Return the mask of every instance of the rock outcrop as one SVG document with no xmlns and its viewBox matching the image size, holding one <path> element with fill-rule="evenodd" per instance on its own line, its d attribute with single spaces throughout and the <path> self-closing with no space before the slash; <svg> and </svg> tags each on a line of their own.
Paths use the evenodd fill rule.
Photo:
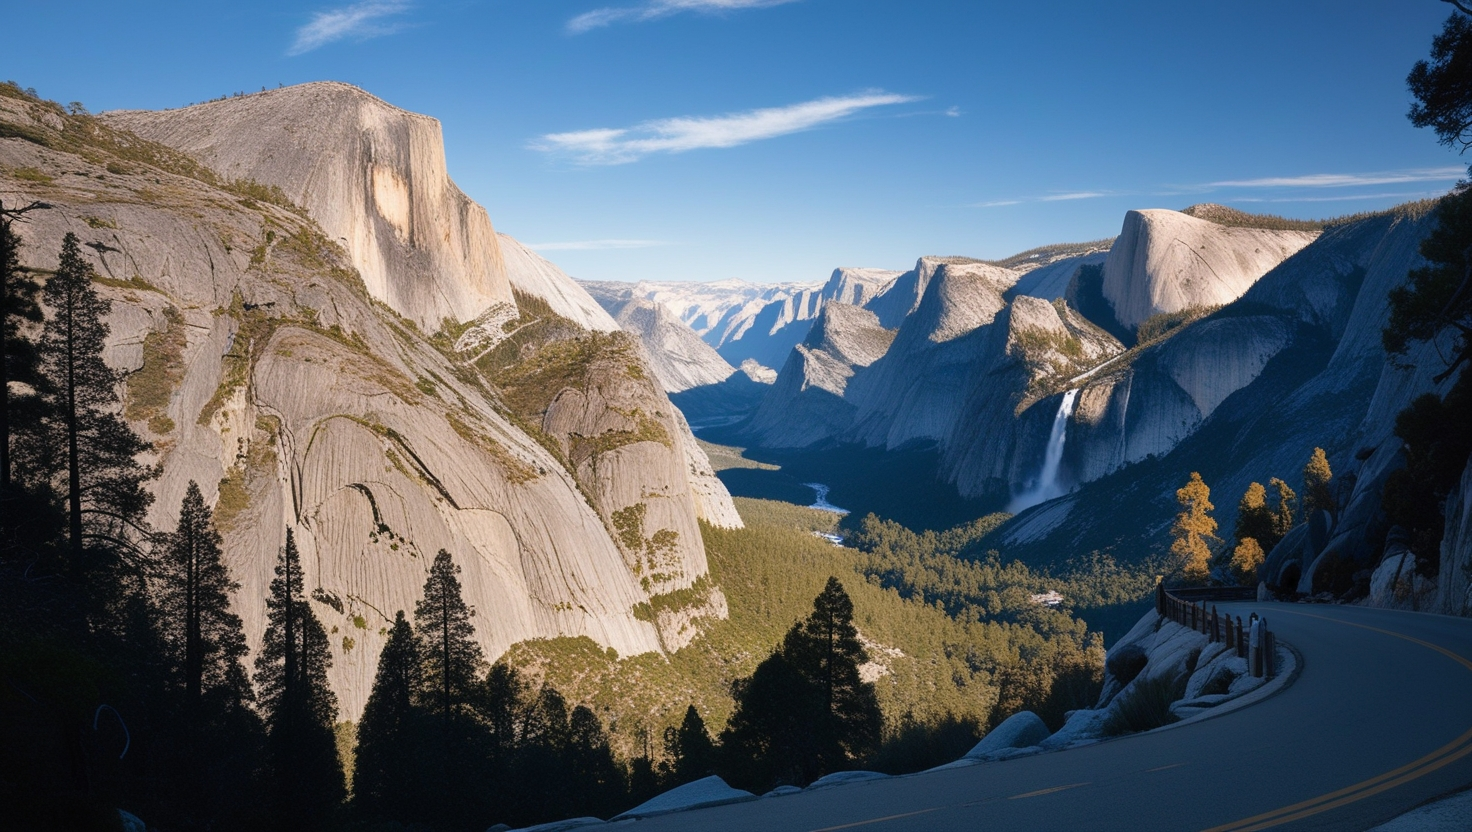
<svg viewBox="0 0 1472 832">
<path fill-rule="evenodd" d="M 263 633 L 266 589 L 285 531 L 293 529 L 302 551 L 313 607 L 330 631 L 335 656 L 330 678 L 347 718 L 356 718 L 370 689 L 373 667 L 395 610 L 413 610 L 431 558 L 441 547 L 454 553 L 481 644 L 493 658 L 514 642 L 532 638 L 585 635 L 623 655 L 661 650 L 663 633 L 633 612 L 653 596 L 693 585 L 707 572 L 697 517 L 726 525 L 739 524 L 731 501 L 629 335 L 593 332 L 553 313 L 511 308 L 509 287 L 490 294 L 518 336 L 465 355 L 425 338 L 364 285 L 352 256 L 300 208 L 247 197 L 182 154 L 118 131 L 110 122 L 66 115 L 29 99 L 0 97 L 0 119 L 33 138 L 0 138 L 0 188 L 54 205 L 18 228 L 24 265 L 53 269 L 62 234 L 72 230 L 88 243 L 102 292 L 114 302 L 106 360 L 124 373 L 162 369 L 168 390 L 125 385 L 125 414 L 153 447 L 162 469 L 150 522 L 169 529 L 189 479 L 199 482 L 224 534 L 226 558 L 242 589 L 233 600 L 253 646 Z M 387 298 L 418 314 L 453 307 L 415 306 L 420 278 L 442 282 L 447 276 L 402 271 L 429 253 L 415 248 L 369 235 L 382 257 Z M 543 419 L 529 424 L 509 380 L 487 388 L 483 363 L 494 358 L 525 375 L 554 369 Z M 356 138 L 345 147 L 261 145 L 260 154 L 320 172 L 335 170 L 332 154 L 364 152 Z M 127 117 L 167 136 L 169 115 L 183 117 L 182 137 L 204 130 L 198 110 Z M 331 103 L 367 97 L 314 84 L 310 90 L 258 98 L 296 112 L 297 96 L 326 94 Z M 326 141 L 338 134 L 287 130 L 278 116 L 261 111 L 262 134 Z M 332 221 L 384 231 L 381 215 L 356 220 L 343 214 Z M 596 314 L 607 316 L 564 275 L 559 279 Z M 235 159 L 219 129 L 213 151 Z M 720 614 L 720 604 L 707 603 L 691 616 Z M 571 364 L 550 362 L 557 355 L 586 356 Z M 472 204 L 460 216 L 484 216 Z"/>
<path fill-rule="evenodd" d="M 661 304 L 629 294 L 617 294 L 600 291 L 606 284 L 585 284 L 588 291 L 624 330 L 637 336 L 643 345 L 653 370 L 667 393 L 676 393 L 698 387 L 720 384 L 737 371 L 687 325 Z"/>
<path fill-rule="evenodd" d="M 1441 546 L 1439 572 L 1434 611 L 1449 615 L 1472 615 L 1472 461 L 1469 461 L 1458 486 L 1447 498 L 1444 508 L 1446 525 Z"/>
<path fill-rule="evenodd" d="M 1118 322 L 1132 330 L 1154 315 L 1222 305 L 1237 299 L 1263 275 L 1316 238 L 1317 233 L 1306 231 L 1282 231 L 1228 226 L 1168 209 L 1129 210 L 1120 233 L 1104 263 L 1103 293 L 1112 306 Z"/>
<path fill-rule="evenodd" d="M 292 202 L 305 208 L 327 235 L 345 249 L 371 295 L 432 332 L 447 318 L 457 323 L 473 319 L 493 303 L 513 300 L 498 240 L 486 211 L 463 194 L 448 177 L 440 125 L 436 119 L 398 109 L 355 87 L 337 82 L 316 82 L 165 111 L 117 111 L 104 115 L 105 122 L 189 154 L 227 180 L 243 180 L 276 187 Z"/>
<path fill-rule="evenodd" d="M 752 418 L 748 431 L 761 444 L 768 447 L 803 447 L 846 432 L 852 423 L 856 408 L 844 398 L 847 383 L 858 368 L 867 367 L 884 355 L 894 337 L 895 332 L 882 328 L 873 312 L 845 303 L 830 300 L 803 342 L 796 347 Z"/>
</svg>

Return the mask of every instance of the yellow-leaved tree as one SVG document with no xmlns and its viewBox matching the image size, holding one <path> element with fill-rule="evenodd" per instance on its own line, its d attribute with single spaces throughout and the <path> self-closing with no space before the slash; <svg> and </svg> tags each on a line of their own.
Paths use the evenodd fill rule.
<svg viewBox="0 0 1472 832">
<path fill-rule="evenodd" d="M 1177 499 L 1182 508 L 1172 527 L 1173 542 L 1170 551 L 1176 558 L 1184 577 L 1189 581 L 1204 581 L 1209 576 L 1212 553 L 1207 541 L 1220 539 L 1215 535 L 1218 525 L 1209 514 L 1214 508 L 1209 499 L 1210 491 L 1198 472 L 1192 472 L 1188 483 L 1176 492 Z"/>
<path fill-rule="evenodd" d="M 1324 450 L 1316 447 L 1303 470 L 1305 491 L 1303 499 L 1304 517 L 1311 518 L 1314 512 L 1321 509 L 1328 511 L 1331 515 L 1335 513 L 1338 507 L 1332 492 L 1331 483 L 1333 475 Z"/>
<path fill-rule="evenodd" d="M 1258 580 L 1257 571 L 1265 559 L 1265 554 L 1262 547 L 1255 538 L 1247 537 L 1240 540 L 1234 550 L 1230 563 L 1230 567 L 1239 585 L 1246 586 L 1255 586 Z"/>
</svg>

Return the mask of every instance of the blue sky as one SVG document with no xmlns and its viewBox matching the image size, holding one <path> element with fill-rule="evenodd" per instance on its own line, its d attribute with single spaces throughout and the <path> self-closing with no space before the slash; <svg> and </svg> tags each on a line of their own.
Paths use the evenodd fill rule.
<svg viewBox="0 0 1472 832">
<path fill-rule="evenodd" d="M 1427 51 L 1450 7 L 1434 0 L 1045 3 L 902 0 L 379 0 L 354 3 L 76 2 L 9 4 L 0 75 L 62 102 L 79 100 L 92 109 L 175 107 L 228 93 L 324 79 L 352 82 L 395 104 L 442 120 L 452 179 L 488 209 L 497 228 L 534 245 L 572 274 L 592 280 L 821 280 L 836 265 L 906 268 L 922 253 L 1000 257 L 1041 244 L 1112 237 L 1129 208 L 1179 208 L 1203 200 L 1296 217 L 1330 216 L 1379 208 L 1447 190 L 1468 161 L 1406 122 L 1405 74 Z"/>
</svg>

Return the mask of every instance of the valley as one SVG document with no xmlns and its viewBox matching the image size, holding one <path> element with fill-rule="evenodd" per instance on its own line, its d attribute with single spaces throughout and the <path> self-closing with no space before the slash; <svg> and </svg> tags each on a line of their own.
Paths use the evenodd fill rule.
<svg viewBox="0 0 1472 832">
<path fill-rule="evenodd" d="M 99 113 L 0 82 L 0 740 L 0 800 L 22 829 L 555 832 L 616 822 L 659 828 L 1036 828 L 1042 818 L 1081 828 L 1365 828 L 1470 783 L 1462 670 L 1472 669 L 1472 186 L 1434 168 L 1286 177 L 1167 167 L 1176 143 L 1147 144 L 1075 101 L 1090 141 L 1158 157 L 1179 183 L 1109 183 L 1142 174 L 1115 160 L 1060 184 L 971 133 L 964 155 L 987 160 L 990 179 L 919 168 L 980 118 L 941 96 L 882 89 L 714 116 L 613 115 L 616 90 L 589 85 L 582 108 L 609 122 L 563 122 L 562 100 L 432 93 L 364 72 L 384 85 L 313 79 L 164 109 L 147 95 Z M 532 79 L 627 27 L 816 11 L 818 3 L 699 1 L 596 8 L 562 23 L 560 47 L 517 57 L 517 72 Z M 1412 124 L 1465 151 L 1472 129 L 1431 94 L 1472 65 L 1472 11 L 1458 3 L 1430 57 L 1411 73 Z M 745 157 L 743 193 L 716 208 L 700 155 L 786 135 L 822 148 L 833 130 L 884 133 L 869 157 Z M 415 31 L 419 5 L 366 3 L 315 13 L 283 60 Z M 625 58 L 597 53 L 610 88 L 655 89 L 623 77 Z M 1267 212 L 1287 189 L 1314 189 L 1290 217 Z M 842 233 L 793 218 L 845 215 Z M 681 233 L 640 229 L 654 215 Z"/>
</svg>

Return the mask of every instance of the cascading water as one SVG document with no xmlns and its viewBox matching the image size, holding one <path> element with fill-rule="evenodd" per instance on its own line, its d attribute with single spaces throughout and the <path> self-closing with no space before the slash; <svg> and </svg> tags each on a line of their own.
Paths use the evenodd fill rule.
<svg viewBox="0 0 1472 832">
<path fill-rule="evenodd" d="M 1062 495 L 1066 492 L 1057 482 L 1066 440 L 1067 424 L 1072 414 L 1079 389 L 1071 389 L 1064 394 L 1052 426 L 1041 472 L 1038 479 L 1030 488 L 1014 497 L 1007 510 L 1014 514 L 1030 507 Z"/>
</svg>

